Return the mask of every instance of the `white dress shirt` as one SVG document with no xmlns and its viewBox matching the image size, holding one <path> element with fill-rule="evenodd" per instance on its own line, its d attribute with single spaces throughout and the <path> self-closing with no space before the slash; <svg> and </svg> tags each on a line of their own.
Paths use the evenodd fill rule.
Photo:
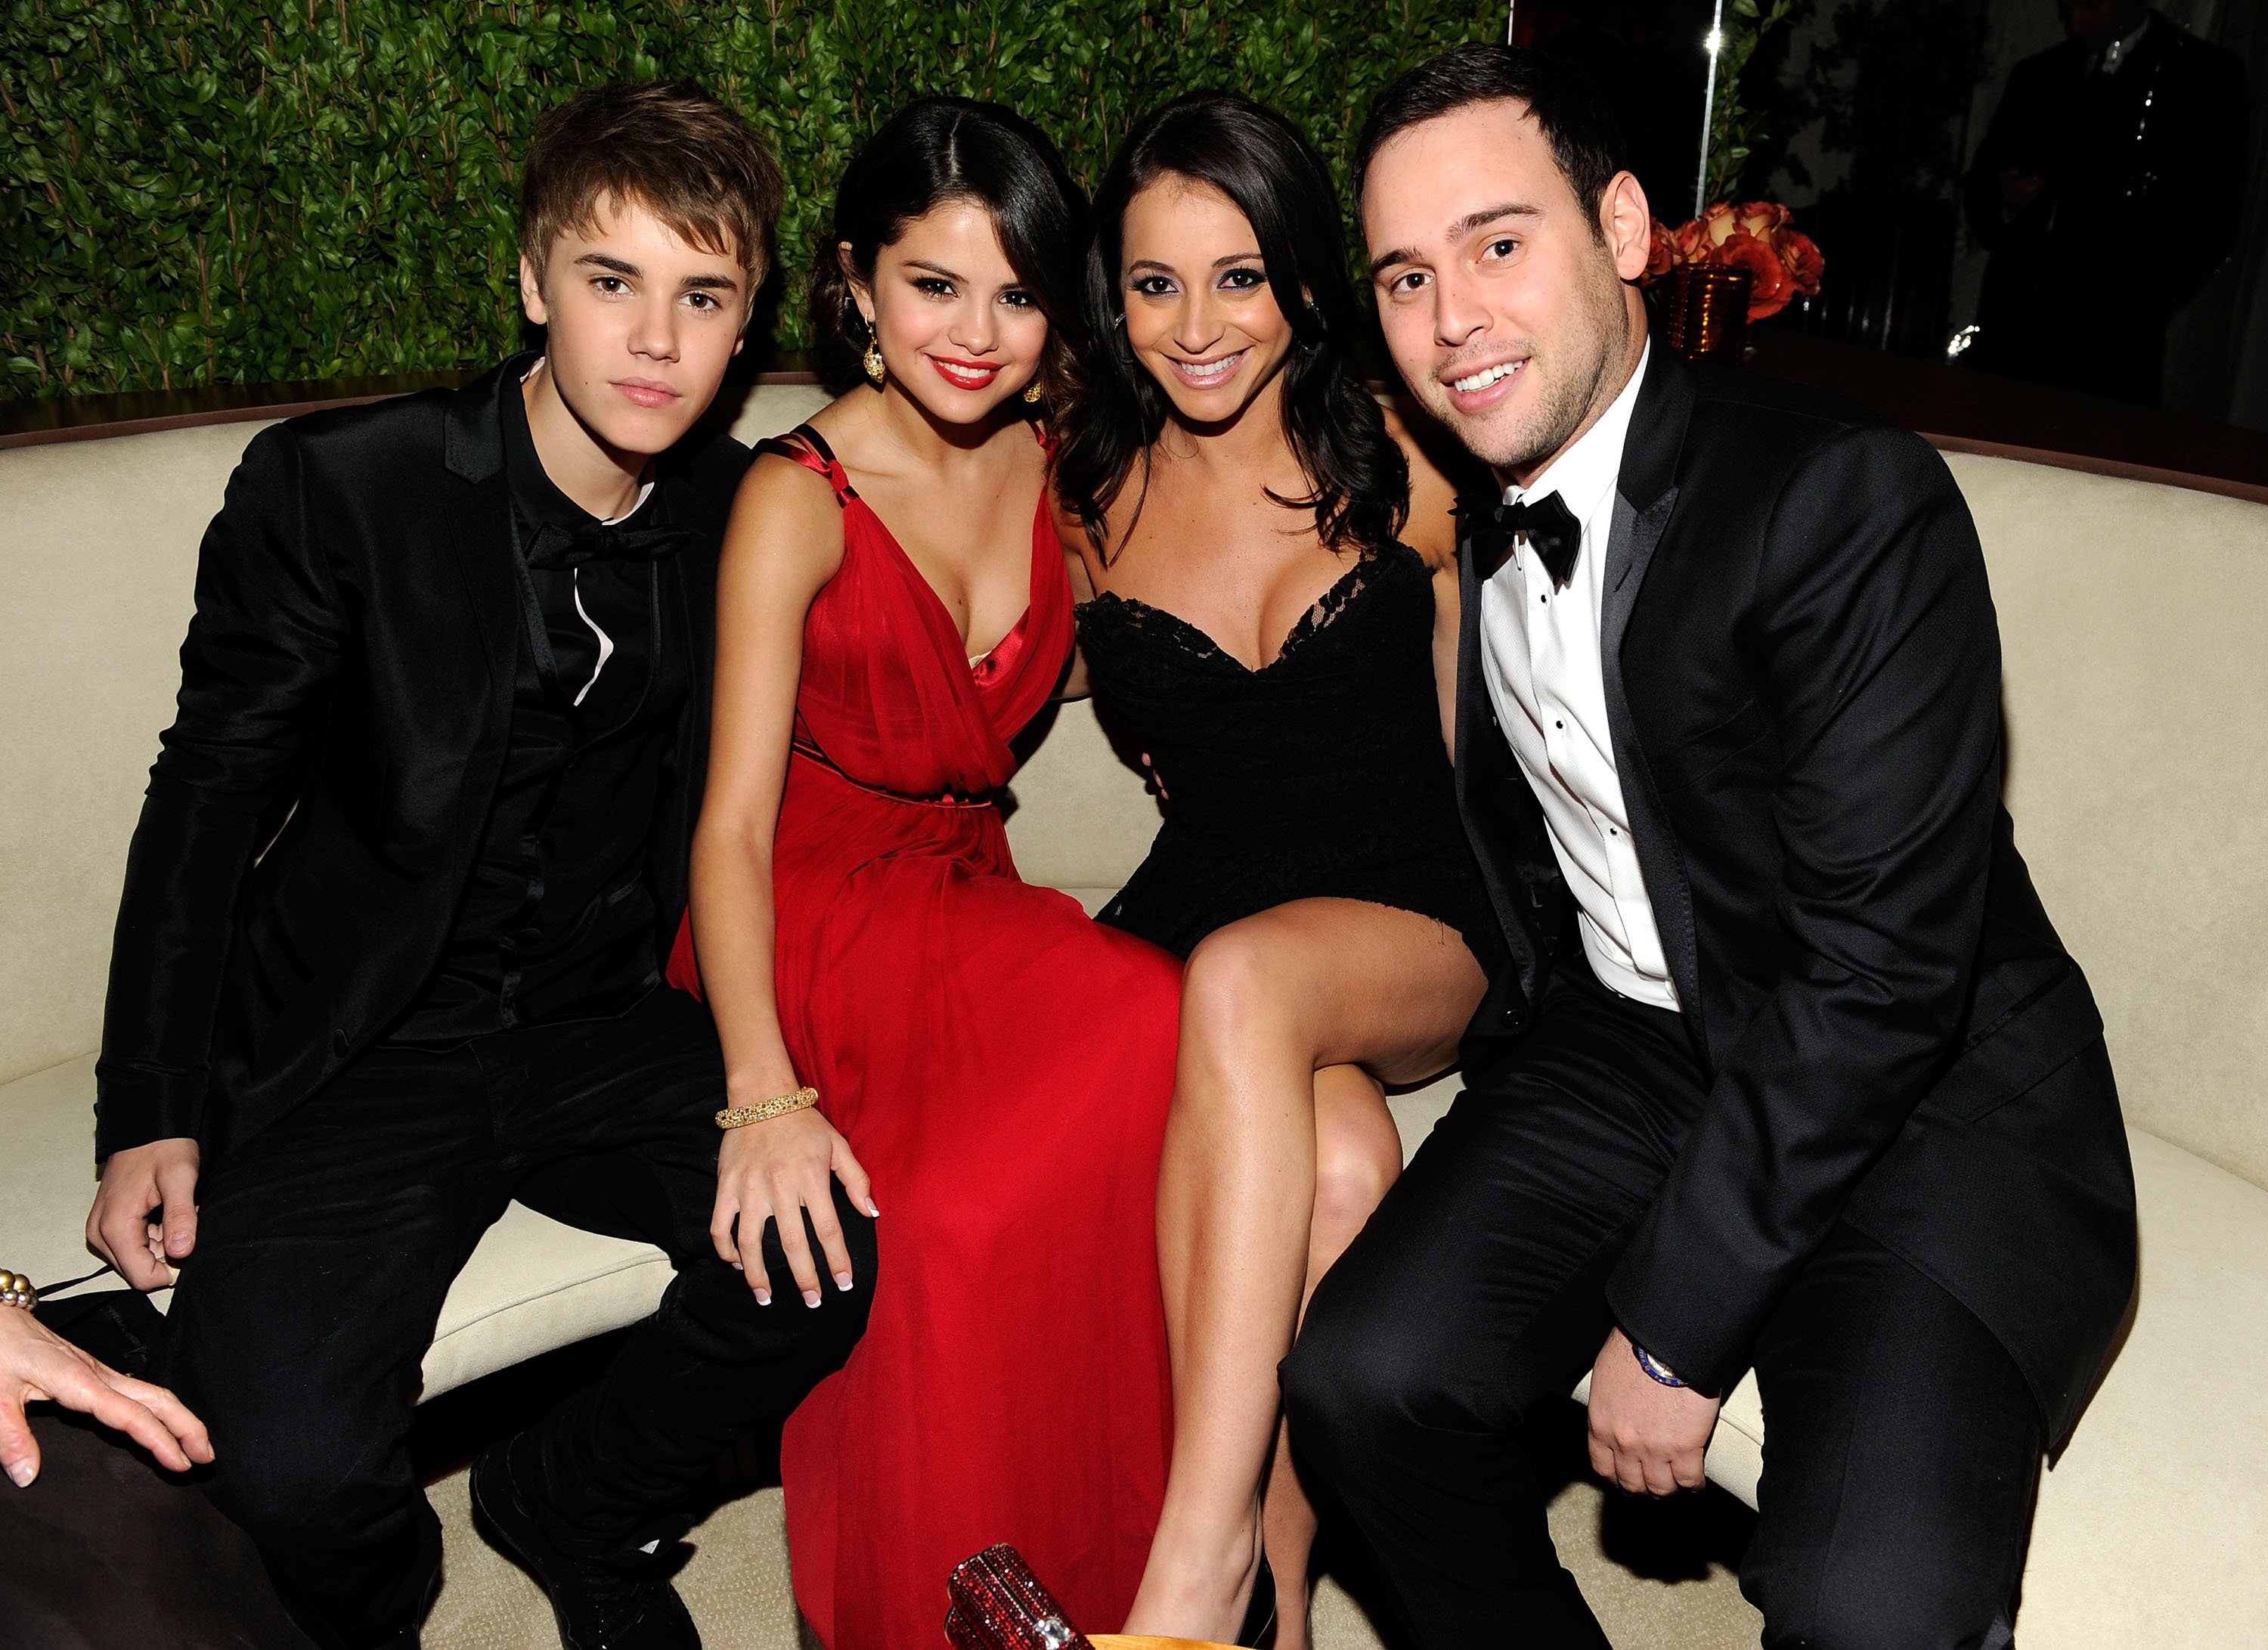
<svg viewBox="0 0 2268 1650">
<path fill-rule="evenodd" d="M 1506 503 L 1525 503 L 1557 492 L 1581 527 L 1581 544 L 1569 585 L 1561 591 L 1524 537 L 1482 589 L 1480 626 L 1484 678 L 1502 732 L 1541 803 L 1557 863 L 1578 903 L 1580 936 L 1588 962 L 1602 983 L 1626 998 L 1673 1011 L 1680 1007 L 1629 828 L 1629 814 L 1616 771 L 1604 698 L 1601 642 L 1603 579 L 1622 459 L 1631 413 L 1650 355 L 1650 343 L 1636 372 L 1598 422 L 1526 487 L 1506 489 Z"/>
</svg>

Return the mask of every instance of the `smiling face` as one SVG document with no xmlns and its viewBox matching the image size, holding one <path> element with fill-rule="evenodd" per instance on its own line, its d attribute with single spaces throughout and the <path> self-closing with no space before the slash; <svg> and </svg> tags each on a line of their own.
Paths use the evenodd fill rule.
<svg viewBox="0 0 2268 1650">
<path fill-rule="evenodd" d="M 542 449 L 547 431 L 565 426 L 555 414 L 563 409 L 594 449 L 618 468 L 633 471 L 680 439 L 713 400 L 740 343 L 753 294 L 751 275 L 731 253 L 707 252 L 684 239 L 644 205 L 599 199 L 589 227 L 563 231 L 552 239 L 540 278 L 531 259 L 521 259 L 521 291 L 527 317 L 547 329 L 544 401 L 531 405 Z"/>
<path fill-rule="evenodd" d="M 1243 212 L 1223 193 L 1210 185 L 1169 174 L 1141 188 L 1128 202 L 1121 229 L 1121 277 L 1127 341 L 1138 360 L 1167 393 L 1182 419 L 1194 424 L 1217 427 L 1237 417 L 1264 394 L 1280 394 L 1280 371 L 1294 343 L 1294 335 L 1269 284 L 1256 237 Z"/>
<path fill-rule="evenodd" d="M 908 222 L 897 239 L 879 249 L 871 284 L 852 279 L 852 296 L 878 343 L 886 369 L 885 393 L 902 394 L 942 424 L 968 424 L 980 422 L 1032 382 L 1042 365 L 1049 323 L 1010 261 L 988 210 L 977 202 L 953 199 Z"/>
<path fill-rule="evenodd" d="M 1525 482 L 1594 423 L 1633 372 L 1645 348 L 1645 311 L 1633 283 L 1646 268 L 1651 218 L 1637 180 L 1623 172 L 1609 185 L 1595 223 L 1557 166 L 1550 142 L 1523 103 L 1500 100 L 1470 105 L 1405 129 L 1379 149 L 1364 180 L 1363 223 L 1384 338 L 1404 379 L 1427 409 L 1502 476 Z"/>
</svg>

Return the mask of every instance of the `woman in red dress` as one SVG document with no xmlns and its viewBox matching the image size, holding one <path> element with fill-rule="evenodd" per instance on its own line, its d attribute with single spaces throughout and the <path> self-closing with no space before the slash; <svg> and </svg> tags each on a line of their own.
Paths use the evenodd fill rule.
<svg viewBox="0 0 2268 1650">
<path fill-rule="evenodd" d="M 1048 461 L 1027 389 L 1054 379 L 1049 316 L 1071 311 L 1079 198 L 1044 137 L 998 107 L 939 98 L 895 116 L 846 171 L 816 307 L 823 326 L 865 352 L 865 385 L 758 456 L 737 500 L 720 569 L 716 703 L 707 798 L 695 843 L 692 913 L 671 977 L 693 984 L 693 954 L 724 1044 L 733 1108 L 817 1088 L 819 1101 L 726 1134 L 716 1219 L 718 1248 L 780 1311 L 836 1286 L 874 1291 L 865 1338 L 789 1420 L 782 1449 L 792 1569 L 803 1611 L 832 1650 L 939 1643 L 951 1565 L 995 1541 L 1015 1543 L 1079 1621 L 1116 1624 L 1131 1603 L 1158 1514 L 1170 1439 L 1170 1390 L 1152 1229 L 1156 1172 L 1174 1062 L 1180 973 L 1167 953 L 1093 923 L 1071 897 L 1018 879 L 996 799 L 1017 765 L 1009 743 L 1065 684 L 1074 630 L 1066 564 L 1045 502 Z M 877 1276 L 850 1276 L 840 1223 L 879 1206 Z M 776 1219 L 794 1278 L 763 1277 L 760 1236 Z"/>
</svg>

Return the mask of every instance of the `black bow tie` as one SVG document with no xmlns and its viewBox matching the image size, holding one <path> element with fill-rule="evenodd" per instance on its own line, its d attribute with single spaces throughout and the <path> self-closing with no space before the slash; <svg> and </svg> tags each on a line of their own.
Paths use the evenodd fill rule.
<svg viewBox="0 0 2268 1650">
<path fill-rule="evenodd" d="M 1466 512 L 1477 577 L 1483 583 L 1493 576 L 1509 556 L 1515 538 L 1524 534 L 1557 587 L 1564 587 L 1571 578 L 1580 549 L 1581 526 L 1559 494 L 1555 491 L 1533 502 L 1500 504 Z"/>
<path fill-rule="evenodd" d="M 662 525 L 646 527 L 609 526 L 593 521 L 570 528 L 549 522 L 537 530 L 526 545 L 526 559 L 531 569 L 567 570 L 595 561 L 658 561 L 679 553 L 695 542 L 696 535 L 688 529 Z"/>
</svg>

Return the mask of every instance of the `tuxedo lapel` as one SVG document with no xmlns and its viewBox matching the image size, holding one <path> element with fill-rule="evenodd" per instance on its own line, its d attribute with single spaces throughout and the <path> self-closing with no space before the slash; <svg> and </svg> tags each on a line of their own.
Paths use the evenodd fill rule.
<svg viewBox="0 0 2268 1650">
<path fill-rule="evenodd" d="M 479 749 L 500 755 L 508 733 L 518 667 L 522 607 L 513 556 L 511 490 L 506 468 L 499 396 L 516 392 L 533 357 L 516 357 L 457 393 L 445 421 L 445 466 L 454 497 L 446 511 L 452 549 L 485 659 L 489 704 Z M 490 799 L 488 786 L 468 784 L 463 792 L 464 808 L 485 810 Z M 469 844 L 478 832 L 460 820 L 457 838 Z"/>
<path fill-rule="evenodd" d="M 1629 623 L 1651 567 L 1660 549 L 1679 496 L 1675 475 L 1695 402 L 1692 370 L 1668 350 L 1656 350 L 1649 363 L 1631 416 L 1618 479 L 1605 567 L 1601 624 L 1602 683 L 1618 777 L 1650 902 L 1686 1025 L 1705 1063 L 1707 1057 L 1705 1028 L 1700 1008 L 1697 936 L 1690 890 L 1679 847 L 1664 819 L 1627 698 L 1621 657 Z"/>
</svg>

